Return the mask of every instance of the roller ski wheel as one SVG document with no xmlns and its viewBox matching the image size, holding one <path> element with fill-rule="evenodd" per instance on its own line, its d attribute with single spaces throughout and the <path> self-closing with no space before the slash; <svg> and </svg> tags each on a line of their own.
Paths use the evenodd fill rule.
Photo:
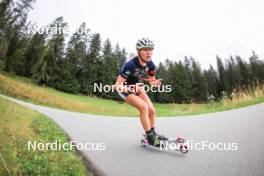
<svg viewBox="0 0 264 176">
<path fill-rule="evenodd" d="M 184 153 L 185 154 L 189 151 L 188 148 L 188 146 L 184 144 L 180 145 L 180 149 L 179 147 L 180 152 Z"/>
<path fill-rule="evenodd" d="M 185 139 L 181 137 L 177 137 L 176 140 L 176 142 L 181 143 L 185 143 Z"/>
</svg>

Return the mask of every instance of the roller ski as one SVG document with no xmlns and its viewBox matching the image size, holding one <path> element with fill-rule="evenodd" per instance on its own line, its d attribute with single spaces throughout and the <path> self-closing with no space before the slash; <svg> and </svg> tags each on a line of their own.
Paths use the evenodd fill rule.
<svg viewBox="0 0 264 176">
<path fill-rule="evenodd" d="M 170 150 L 179 151 L 182 153 L 187 153 L 188 151 L 188 147 L 185 143 L 185 139 L 181 137 L 172 138 L 168 138 L 162 135 L 157 134 L 154 132 L 149 133 L 151 134 L 144 134 L 141 140 L 141 145 L 144 147 L 149 146 L 153 147 L 158 148 L 161 150 Z"/>
</svg>

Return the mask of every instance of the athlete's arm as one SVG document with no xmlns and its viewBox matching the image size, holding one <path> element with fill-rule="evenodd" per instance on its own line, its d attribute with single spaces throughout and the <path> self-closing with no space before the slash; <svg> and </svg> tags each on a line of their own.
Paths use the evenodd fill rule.
<svg viewBox="0 0 264 176">
<path fill-rule="evenodd" d="M 135 67 L 133 63 L 129 62 L 127 62 L 122 68 L 120 71 L 120 72 L 115 84 L 116 90 L 121 92 L 125 92 L 129 93 L 130 92 L 135 92 L 135 90 L 130 88 L 126 85 L 124 85 L 124 84 L 131 74 L 134 73 L 135 69 Z M 137 88 L 136 90 L 138 90 Z"/>
<path fill-rule="evenodd" d="M 131 84 L 130 90 L 128 86 L 124 85 L 124 83 L 126 80 L 126 79 L 119 75 L 116 82 L 114 86 L 117 91 L 124 92 L 128 92 L 126 93 L 130 92 L 136 94 L 140 94 L 142 91 L 142 84 L 136 84 L 132 86 Z"/>
<path fill-rule="evenodd" d="M 161 80 L 160 79 L 156 79 L 155 76 L 150 76 L 149 74 L 148 79 L 149 79 L 149 83 L 151 86 L 155 85 L 153 86 L 157 86 L 161 85 Z"/>
<path fill-rule="evenodd" d="M 160 80 L 155 78 L 156 71 L 156 67 L 154 63 L 151 61 L 150 64 L 150 68 L 148 72 L 149 85 L 150 84 L 152 86 L 157 86 L 161 85 L 161 81 Z"/>
<path fill-rule="evenodd" d="M 115 85 L 114 85 L 116 90 L 122 92 L 129 92 L 129 91 L 128 87 L 123 84 L 126 82 L 126 79 L 119 75 L 117 78 Z"/>
</svg>

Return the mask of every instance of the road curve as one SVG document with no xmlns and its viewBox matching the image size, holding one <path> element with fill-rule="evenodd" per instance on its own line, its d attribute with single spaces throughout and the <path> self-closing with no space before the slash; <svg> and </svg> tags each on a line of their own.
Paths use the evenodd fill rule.
<svg viewBox="0 0 264 176">
<path fill-rule="evenodd" d="M 82 154 L 91 161 L 93 166 L 99 175 L 120 176 L 134 176 L 138 175 L 151 176 L 176 176 L 213 176 L 233 176 L 237 175 L 244 176 L 264 176 L 264 103 L 239 109 L 231 110 L 223 112 L 175 118 L 171 117 L 158 118 L 156 121 L 158 132 L 173 137 L 178 135 L 183 136 L 188 139 L 190 143 L 195 144 L 198 148 L 190 151 L 186 155 L 179 152 L 169 151 L 162 151 L 150 148 L 145 148 L 140 145 L 140 141 L 143 131 L 138 118 L 122 117 L 117 117 L 113 118 L 109 117 L 78 113 L 35 105 L 6 97 L 11 100 L 42 113 L 54 120 L 70 137 L 73 140 L 83 144 L 88 143 L 105 143 L 105 150 L 81 150 Z M 208 144 L 212 148 L 217 145 L 227 150 L 210 150 Z M 204 150 L 201 150 L 201 143 L 205 143 Z"/>
</svg>

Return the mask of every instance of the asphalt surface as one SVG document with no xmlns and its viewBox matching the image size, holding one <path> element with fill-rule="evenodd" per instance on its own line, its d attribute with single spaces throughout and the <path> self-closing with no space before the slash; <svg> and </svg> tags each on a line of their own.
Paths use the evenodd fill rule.
<svg viewBox="0 0 264 176">
<path fill-rule="evenodd" d="M 173 151 L 160 151 L 159 149 L 145 148 L 141 146 L 140 141 L 143 131 L 138 118 L 124 117 L 108 117 L 78 113 L 39 106 L 12 99 L 13 101 L 38 111 L 53 119 L 69 136 L 73 140 L 94 148 L 80 151 L 90 162 L 89 167 L 99 175 L 122 176 L 135 176 L 139 175 L 150 176 L 213 176 L 264 176 L 264 103 L 244 108 L 222 112 L 184 117 L 170 117 L 158 118 L 156 121 L 156 127 L 159 133 L 163 134 L 170 137 L 183 136 L 189 140 L 190 147 L 198 147 L 185 154 Z M 217 145 L 220 150 L 211 150 Z M 204 150 L 202 150 L 202 142 L 204 145 Z M 99 150 L 104 148 L 106 150 Z"/>
</svg>

